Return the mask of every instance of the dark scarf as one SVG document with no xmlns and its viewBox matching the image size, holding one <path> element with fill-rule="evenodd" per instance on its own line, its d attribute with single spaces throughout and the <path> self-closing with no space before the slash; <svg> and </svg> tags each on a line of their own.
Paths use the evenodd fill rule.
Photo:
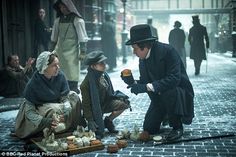
<svg viewBox="0 0 236 157">
<path fill-rule="evenodd" d="M 24 91 L 24 98 L 30 102 L 37 106 L 46 103 L 56 103 L 60 102 L 61 97 L 65 96 L 70 92 L 68 84 L 64 75 L 60 70 L 58 74 L 58 75 L 53 77 L 50 79 L 47 78 L 43 75 L 36 71 L 29 82 L 28 83 Z"/>
<path fill-rule="evenodd" d="M 88 69 L 88 77 L 90 89 L 91 100 L 92 104 L 92 111 L 94 119 L 96 123 L 99 127 L 97 132 L 96 133 L 101 135 L 102 133 L 103 135 L 104 130 L 105 126 L 104 128 L 103 113 L 101 108 L 100 101 L 98 87 L 99 82 L 102 75 L 103 73 L 105 79 L 109 85 L 108 87 L 108 91 L 109 95 L 112 95 L 114 92 L 112 84 L 108 75 L 106 72 L 103 72 L 95 70 L 90 67 Z"/>
</svg>

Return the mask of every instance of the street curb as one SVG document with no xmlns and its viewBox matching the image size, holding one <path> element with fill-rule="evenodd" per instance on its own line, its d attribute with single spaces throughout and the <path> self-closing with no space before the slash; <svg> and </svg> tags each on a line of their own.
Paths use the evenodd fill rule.
<svg viewBox="0 0 236 157">
<path fill-rule="evenodd" d="M 11 110 L 15 110 L 19 109 L 20 105 L 23 103 L 24 99 L 25 98 L 3 98 L 1 99 L 0 100 L 0 112 L 11 111 Z"/>
</svg>

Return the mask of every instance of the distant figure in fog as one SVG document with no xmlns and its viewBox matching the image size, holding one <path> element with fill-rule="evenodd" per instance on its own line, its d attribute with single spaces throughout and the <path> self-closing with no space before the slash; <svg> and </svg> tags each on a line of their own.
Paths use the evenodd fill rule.
<svg viewBox="0 0 236 157">
<path fill-rule="evenodd" d="M 184 30 L 183 30 L 179 28 L 183 25 L 178 21 L 175 21 L 174 27 L 175 28 L 171 30 L 169 34 L 169 44 L 173 46 L 177 51 L 181 58 L 184 64 L 184 65 L 186 69 L 186 56 L 185 45 L 184 47 L 185 43 L 185 40 L 186 38 Z"/>
<path fill-rule="evenodd" d="M 200 24 L 199 16 L 197 14 L 196 16 L 192 16 L 193 22 L 192 20 L 193 26 L 194 27 L 190 28 L 189 33 L 188 40 L 190 44 L 190 59 L 194 59 L 195 75 L 199 75 L 200 73 L 200 68 L 202 61 L 202 60 L 206 60 L 206 54 L 204 40 L 205 38 L 206 46 L 207 50 L 209 47 L 209 40 L 206 27 Z"/>
<path fill-rule="evenodd" d="M 156 28 L 152 25 L 153 20 L 151 16 L 149 16 L 147 20 L 147 24 L 150 26 L 152 33 L 152 34 L 155 38 L 156 36 L 158 41 L 158 32 Z"/>
<path fill-rule="evenodd" d="M 115 24 L 112 20 L 112 19 L 111 15 L 107 14 L 105 17 L 105 21 L 101 27 L 100 31 L 101 35 L 101 39 L 102 49 L 104 53 L 105 56 L 107 56 L 107 63 L 109 67 L 108 70 L 108 72 L 112 72 L 116 66 L 117 49 L 116 36 L 116 31 Z"/>
<path fill-rule="evenodd" d="M 38 16 L 35 22 L 35 39 L 34 43 L 35 45 L 33 58 L 34 56 L 36 59 L 40 52 L 48 50 L 48 45 L 50 41 L 51 29 L 52 28 L 47 27 L 44 21 L 45 17 L 46 14 L 44 9 L 40 8 L 38 12 Z"/>
<path fill-rule="evenodd" d="M 25 67 L 21 66 L 19 62 L 19 56 L 15 54 L 8 56 L 7 64 L 5 68 L 1 70 L 0 85 L 0 95 L 6 97 L 21 97 L 26 84 L 28 81 L 33 71 L 32 66 L 33 62 L 34 64 L 35 59 L 30 57 L 26 63 Z"/>
</svg>

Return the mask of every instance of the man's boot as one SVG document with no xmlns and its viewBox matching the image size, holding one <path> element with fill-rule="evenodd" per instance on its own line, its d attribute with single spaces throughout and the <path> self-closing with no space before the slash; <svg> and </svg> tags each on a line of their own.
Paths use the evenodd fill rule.
<svg viewBox="0 0 236 157">
<path fill-rule="evenodd" d="M 112 121 L 107 117 L 105 117 L 104 122 L 105 127 L 107 128 L 110 133 L 118 133 L 118 131 L 116 130 L 114 125 Z"/>
<path fill-rule="evenodd" d="M 173 141 L 179 139 L 183 136 L 183 127 L 180 116 L 171 116 L 173 117 L 169 117 L 171 118 L 169 119 L 173 127 L 172 131 L 167 135 L 166 140 L 171 141 Z"/>
</svg>

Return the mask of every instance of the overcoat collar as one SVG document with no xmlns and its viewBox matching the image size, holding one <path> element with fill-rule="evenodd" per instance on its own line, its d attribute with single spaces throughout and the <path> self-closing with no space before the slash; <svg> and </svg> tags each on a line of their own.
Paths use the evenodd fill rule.
<svg viewBox="0 0 236 157">
<path fill-rule="evenodd" d="M 160 60 L 163 59 L 166 53 L 166 52 L 162 50 L 162 48 L 157 40 L 153 45 L 153 48 L 152 46 L 150 53 L 150 57 L 146 60 L 153 58 Z"/>
</svg>

